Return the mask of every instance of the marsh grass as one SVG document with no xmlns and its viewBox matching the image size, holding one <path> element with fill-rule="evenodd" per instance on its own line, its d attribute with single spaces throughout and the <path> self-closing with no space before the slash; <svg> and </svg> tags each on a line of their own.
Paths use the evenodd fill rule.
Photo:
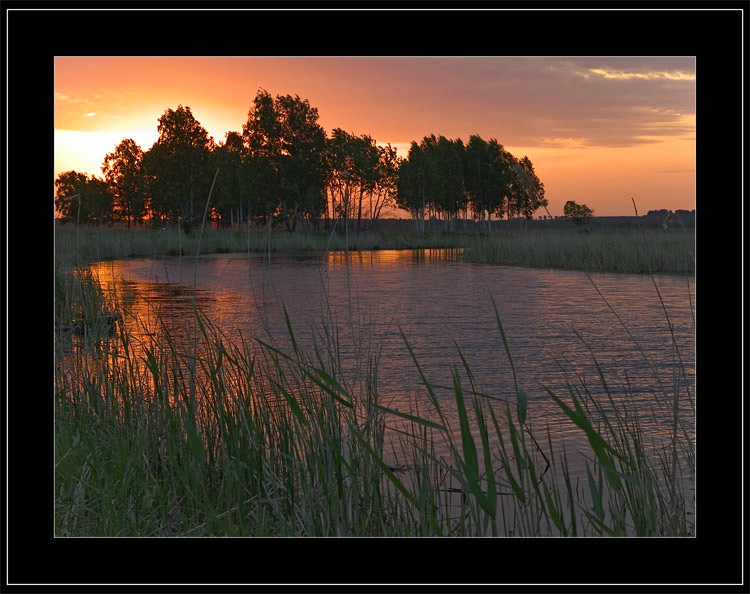
<svg viewBox="0 0 750 594">
<path fill-rule="evenodd" d="M 410 357 L 424 397 L 407 413 L 380 402 L 377 379 L 381 351 L 364 346 L 352 324 L 340 324 L 329 312 L 316 329 L 312 345 L 303 348 L 284 309 L 285 340 L 228 334 L 194 304 L 191 331 L 177 336 L 170 321 L 159 318 L 158 332 L 138 334 L 125 322 L 132 314 L 116 295 L 107 295 L 97 277 L 82 262 L 133 255 L 161 258 L 172 250 L 193 255 L 225 249 L 249 252 L 296 251 L 339 248 L 336 235 L 294 234 L 270 244 L 268 236 L 205 231 L 195 238 L 169 232 L 115 232 L 80 229 L 74 234 L 58 231 L 55 282 L 55 534 L 63 536 L 693 536 L 693 485 L 695 473 L 693 435 L 694 400 L 674 336 L 672 345 L 683 372 L 668 380 L 655 376 L 658 389 L 650 410 L 654 423 L 646 423 L 630 386 L 610 386 L 596 358 L 598 391 L 580 377 L 569 378 L 565 395 L 547 390 L 547 395 L 585 438 L 585 476 L 573 475 L 567 450 L 553 443 L 552 434 L 534 432 L 528 396 L 516 377 L 511 351 L 495 306 L 496 321 L 510 366 L 514 399 L 500 402 L 483 394 L 458 346 L 448 402 L 427 376 L 403 332 L 404 355 Z M 471 260 L 483 252 L 488 261 L 531 266 L 528 253 L 539 252 L 544 266 L 554 267 L 555 237 L 547 232 L 544 239 L 527 234 L 460 239 Z M 587 267 L 591 256 L 599 267 L 607 265 L 602 254 L 569 233 L 560 241 L 567 246 L 568 267 Z M 373 236 L 379 247 L 457 247 L 455 235 L 421 239 L 452 245 L 403 246 L 413 235 Z M 651 257 L 656 244 L 631 250 L 633 265 L 655 273 L 661 265 Z M 627 261 L 610 235 L 597 239 L 613 261 Z M 355 365 L 346 365 L 341 338 L 351 332 Z M 68 324 L 86 331 L 67 334 Z"/>
<path fill-rule="evenodd" d="M 345 236 L 338 233 L 307 231 L 289 232 L 282 230 L 275 230 L 270 234 L 264 231 L 242 231 L 205 229 L 201 238 L 198 232 L 186 235 L 176 228 L 167 228 L 159 230 L 143 229 L 109 229 L 93 227 L 77 228 L 62 226 L 55 229 L 56 249 L 62 258 L 72 258 L 75 253 L 82 262 L 89 262 L 132 257 L 160 258 L 166 256 L 226 253 L 274 254 L 278 253 L 356 251 L 387 249 L 417 249 L 463 247 L 471 238 L 467 235 L 453 235 L 442 233 L 428 233 L 424 235 L 408 232 L 387 232 Z"/>
<path fill-rule="evenodd" d="M 446 248 L 461 249 L 463 261 L 542 268 L 579 269 L 602 272 L 691 274 L 695 272 L 695 236 L 691 229 L 622 229 L 582 232 L 576 229 L 553 229 L 497 232 L 487 235 L 452 233 L 379 232 L 347 237 L 337 233 L 302 231 L 292 233 L 277 230 L 270 234 L 263 231 L 239 231 L 206 229 L 201 237 L 197 232 L 187 236 L 178 229 L 138 230 L 60 227 L 56 229 L 56 248 L 63 258 L 75 254 L 83 262 L 135 257 L 193 256 L 197 254 L 232 253 L 276 254 L 302 252 L 324 254 L 337 251 L 353 251 Z"/>
<path fill-rule="evenodd" d="M 543 268 L 585 270 L 592 272 L 647 273 L 670 273 L 674 274 L 695 273 L 695 239 L 693 234 L 684 229 L 676 229 L 667 231 L 650 229 L 645 230 L 635 229 L 603 230 L 585 232 L 567 229 L 556 229 L 491 235 L 465 248 L 464 261 Z"/>
<path fill-rule="evenodd" d="M 452 403 L 440 397 L 402 333 L 405 354 L 411 358 L 425 397 L 421 408 L 408 413 L 390 408 L 378 400 L 376 353 L 352 370 L 342 364 L 339 328 L 321 325 L 310 350 L 302 348 L 284 311 L 288 336 L 283 347 L 269 340 L 227 335 L 196 307 L 191 341 L 177 340 L 166 321 L 152 337 L 135 336 L 119 323 L 117 331 L 78 337 L 77 348 L 58 353 L 55 379 L 56 395 L 55 452 L 56 532 L 57 536 L 489 536 L 684 536 L 693 534 L 691 491 L 694 455 L 691 432 L 683 420 L 695 411 L 675 408 L 690 387 L 680 382 L 664 387 L 651 412 L 668 431 L 657 434 L 645 431 L 633 394 L 610 387 L 594 357 L 606 399 L 602 400 L 581 377 L 570 379 L 567 394 L 547 394 L 586 438 L 588 449 L 585 477 L 571 475 L 567 454 L 552 445 L 552 435 L 533 432 L 527 395 L 517 382 L 512 355 L 496 308 L 496 319 L 510 365 L 516 399 L 502 403 L 482 395 L 460 350 L 452 374 Z M 94 274 L 73 274 L 63 304 L 98 298 L 101 306 L 118 301 L 106 298 Z M 115 312 L 124 317 L 131 314 L 122 307 Z"/>
</svg>

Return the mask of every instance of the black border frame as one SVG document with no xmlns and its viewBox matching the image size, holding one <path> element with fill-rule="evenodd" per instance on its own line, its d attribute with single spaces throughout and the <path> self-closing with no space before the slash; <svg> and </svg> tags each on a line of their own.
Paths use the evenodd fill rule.
<svg viewBox="0 0 750 594">
<path fill-rule="evenodd" d="M 744 228 L 747 224 L 747 104 L 748 2 L 458 3 L 324 3 L 152 2 L 7 2 L 3 4 L 6 158 L 2 162 L 5 198 L 5 348 L 4 497 L 5 572 L 4 591 L 127 591 L 169 588 L 181 591 L 381 591 L 385 590 L 486 591 L 747 591 L 747 457 L 744 353 L 746 309 Z M 693 539 L 453 539 L 167 539 L 56 539 L 52 537 L 52 419 L 44 418 L 51 386 L 47 322 L 52 225 L 35 218 L 49 193 L 53 154 L 53 56 L 61 55 L 299 55 L 302 47 L 317 55 L 387 55 L 383 48 L 367 46 L 367 31 L 385 31 L 415 55 L 504 55 L 503 46 L 516 55 L 695 55 L 697 62 L 698 268 L 696 301 L 702 306 L 698 322 L 698 536 Z M 200 36 L 200 28 L 227 31 L 222 38 Z M 519 575 L 516 583 L 497 582 L 497 576 Z M 288 564 L 278 581 L 263 576 L 279 576 L 278 559 Z M 336 31 L 346 31 L 344 47 Z"/>
</svg>

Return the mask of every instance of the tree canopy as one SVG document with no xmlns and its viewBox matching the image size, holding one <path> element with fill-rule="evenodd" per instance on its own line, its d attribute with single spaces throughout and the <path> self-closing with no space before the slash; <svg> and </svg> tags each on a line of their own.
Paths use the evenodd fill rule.
<svg viewBox="0 0 750 594">
<path fill-rule="evenodd" d="M 106 182 L 93 176 L 89 177 L 84 173 L 69 171 L 59 175 L 55 182 L 55 208 L 60 213 L 62 222 L 74 222 L 82 224 L 98 224 L 108 223 L 112 220 L 114 201 Z"/>
<path fill-rule="evenodd" d="M 176 110 L 168 109 L 159 119 L 158 131 L 159 137 L 155 144 L 143 155 L 143 173 L 152 213 L 155 218 L 175 219 L 181 222 L 186 233 L 203 212 L 203 202 L 208 194 L 213 176 L 210 156 L 216 145 L 206 130 L 194 117 L 189 107 L 179 105 Z"/>
<path fill-rule="evenodd" d="M 284 222 L 289 230 L 296 229 L 297 221 L 306 214 L 317 219 L 322 212 L 325 200 L 325 173 L 323 168 L 325 144 L 325 132 L 318 123 L 319 116 L 316 108 L 311 107 L 308 100 L 289 95 L 272 98 L 268 92 L 261 88 L 256 96 L 243 129 L 243 139 L 249 158 L 266 161 L 261 167 L 264 190 L 273 198 L 267 205 L 268 215 L 276 213 Z"/>
<path fill-rule="evenodd" d="M 584 204 L 579 204 L 574 201 L 567 201 L 564 206 L 563 210 L 564 216 L 569 217 L 576 225 L 584 226 L 593 215 L 593 210 Z"/>
<path fill-rule="evenodd" d="M 104 158 L 101 168 L 103 180 L 70 170 L 57 176 L 54 206 L 62 221 L 101 224 L 119 220 L 129 225 L 179 223 L 187 233 L 205 212 L 225 226 L 253 222 L 257 224 L 282 224 L 292 232 L 302 219 L 347 231 L 356 219 L 356 232 L 363 232 L 363 221 L 368 221 L 371 229 L 387 205 L 410 212 L 421 232 L 427 215 L 443 219 L 451 231 L 456 218 L 479 220 L 481 230 L 488 230 L 491 218 L 530 217 L 547 203 L 543 185 L 527 155 L 518 160 L 495 139 L 486 140 L 472 134 L 467 142 L 431 134 L 411 143 L 408 153 L 403 159 L 390 144 L 384 147 L 368 134 L 357 134 L 335 127 L 329 137 L 319 123 L 319 111 L 297 95 L 272 95 L 261 87 L 253 99 L 241 131 L 227 132 L 224 142 L 216 143 L 186 105 L 166 109 L 157 122 L 158 140 L 145 152 L 134 140 L 125 138 Z"/>
<path fill-rule="evenodd" d="M 101 169 L 103 173 L 113 200 L 113 212 L 114 218 L 126 221 L 129 228 L 132 223 L 140 223 L 146 213 L 146 198 L 141 166 L 144 154 L 140 146 L 133 139 L 124 139 L 113 151 L 105 156 Z"/>
<path fill-rule="evenodd" d="M 547 205 L 543 185 L 535 173 L 533 165 L 527 156 L 518 161 L 494 139 L 487 141 L 473 134 L 466 145 L 459 139 L 453 140 L 431 135 L 424 137 L 420 143 L 412 142 L 407 159 L 400 164 L 397 204 L 412 213 L 416 221 L 424 220 L 425 211 L 432 210 L 436 216 L 443 217 L 451 229 L 453 220 L 462 212 L 473 211 L 473 218 L 481 223 L 488 222 L 492 215 L 531 218 L 536 210 Z M 417 224 L 418 229 L 423 230 L 424 224 Z"/>
</svg>

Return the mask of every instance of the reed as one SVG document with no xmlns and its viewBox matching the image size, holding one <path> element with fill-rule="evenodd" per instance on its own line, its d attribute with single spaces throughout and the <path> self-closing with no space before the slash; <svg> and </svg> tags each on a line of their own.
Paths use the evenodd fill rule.
<svg viewBox="0 0 750 594">
<path fill-rule="evenodd" d="M 695 236 L 684 229 L 669 230 L 639 229 L 602 230 L 587 232 L 565 229 L 507 233 L 489 236 L 466 247 L 463 256 L 465 261 L 484 263 L 513 265 L 539 268 L 580 269 L 594 272 L 691 274 L 695 272 Z"/>
<path fill-rule="evenodd" d="M 584 436 L 589 447 L 586 477 L 572 476 L 566 452 L 553 447 L 551 434 L 538 435 L 531 429 L 533 409 L 514 372 L 512 355 L 496 308 L 497 323 L 511 367 L 515 399 L 499 403 L 481 393 L 461 352 L 452 374 L 452 403 L 440 399 L 403 333 L 404 348 L 423 387 L 423 404 L 408 413 L 389 408 L 377 396 L 378 351 L 361 352 L 355 367 L 342 363 L 341 327 L 322 324 L 311 347 L 303 348 L 285 311 L 287 336 L 277 340 L 229 335 L 196 308 L 192 324 L 180 338 L 165 320 L 155 335 L 144 337 L 128 332 L 128 324 L 117 324 L 114 331 L 88 332 L 57 344 L 55 447 L 56 535 L 61 536 L 548 536 L 687 536 L 693 534 L 691 487 L 694 475 L 694 449 L 688 420 L 693 414 L 691 388 L 684 381 L 662 382 L 652 409 L 656 422 L 669 430 L 658 434 L 646 431 L 627 386 L 611 387 L 602 373 L 598 379 L 607 397 L 603 401 L 581 377 L 569 379 L 567 394 L 547 393 Z M 61 281 L 61 310 L 78 311 L 97 294 L 99 307 L 109 307 L 124 320 L 131 314 L 116 299 L 105 296 L 94 274 L 74 274 Z M 573 488 L 581 478 L 587 489 Z"/>
<path fill-rule="evenodd" d="M 262 339 L 227 333 L 195 306 L 190 328 L 177 329 L 161 318 L 157 333 L 142 334 L 129 331 L 130 312 L 117 295 L 107 295 L 85 262 L 124 256 L 196 255 L 217 250 L 270 252 L 281 247 L 285 251 L 338 249 L 339 237 L 319 234 L 286 234 L 283 246 L 263 235 L 203 231 L 193 238 L 176 231 L 116 232 L 81 229 L 56 232 L 55 309 L 55 533 L 59 536 L 630 536 L 693 536 L 691 489 L 695 472 L 692 434 L 693 396 L 684 372 L 670 385 L 656 376 L 660 388 L 651 410 L 659 433 L 645 431 L 628 387 L 610 387 L 592 353 L 606 397 L 603 401 L 581 377 L 568 381 L 568 395 L 547 394 L 586 438 L 589 449 L 584 492 L 576 488 L 566 451 L 554 448 L 551 435 L 534 435 L 528 396 L 518 381 L 503 326 L 495 308 L 497 324 L 510 365 L 515 399 L 500 403 L 481 393 L 461 352 L 452 371 L 451 404 L 441 400 L 402 332 L 404 347 L 424 388 L 427 410 L 398 411 L 380 402 L 377 381 L 380 351 L 364 345 L 350 320 L 355 365 L 343 362 L 341 329 L 330 314 L 315 331 L 312 346 L 303 348 L 284 309 L 287 336 Z M 460 247 L 509 264 L 535 265 L 515 259 L 518 253 L 542 252 L 545 267 L 551 265 L 555 239 L 545 233 L 545 239 L 522 234 L 479 238 L 455 236 L 418 237 L 422 247 Z M 572 241 L 568 233 L 562 241 L 576 267 L 588 267 L 590 244 Z M 407 233 L 369 237 L 392 250 L 415 238 Z M 495 255 L 513 241 L 516 251 Z M 645 271 L 655 272 L 655 261 L 649 258 Z"/>
<path fill-rule="evenodd" d="M 130 257 L 160 258 L 170 256 L 194 256 L 198 254 L 235 253 L 275 254 L 304 252 L 322 254 L 332 251 L 361 251 L 391 249 L 461 249 L 463 261 L 470 262 L 544 268 L 575 269 L 605 272 L 691 274 L 695 272 L 695 235 L 688 230 L 632 229 L 598 230 L 583 233 L 574 229 L 552 229 L 521 231 L 501 231 L 486 235 L 454 233 L 379 232 L 346 237 L 337 233 L 305 231 L 291 232 L 276 230 L 269 234 L 263 231 L 244 232 L 227 230 L 205 229 L 201 237 L 198 233 L 186 235 L 178 229 L 113 229 L 60 227 L 55 230 L 56 251 L 64 261 L 75 256 L 80 263 Z"/>
</svg>

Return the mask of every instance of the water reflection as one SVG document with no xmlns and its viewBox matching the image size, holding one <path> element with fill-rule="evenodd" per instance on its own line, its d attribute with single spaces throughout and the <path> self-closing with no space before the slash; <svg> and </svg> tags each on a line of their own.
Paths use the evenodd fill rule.
<svg viewBox="0 0 750 594">
<path fill-rule="evenodd" d="M 364 266 L 432 262 L 457 262 L 463 250 L 459 248 L 445 249 L 438 249 L 425 248 L 421 249 L 395 250 L 382 250 L 346 252 L 341 251 L 329 252 L 324 259 L 330 264 L 343 264 Z"/>
<path fill-rule="evenodd" d="M 311 352 L 332 331 L 336 341 L 340 363 L 357 385 L 375 365 L 381 402 L 388 407 L 429 417 L 430 406 L 401 332 L 448 410 L 452 408 L 452 370 L 455 366 L 466 386 L 469 380 L 461 356 L 471 369 L 475 389 L 497 399 L 514 399 L 513 368 L 529 399 L 529 415 L 540 434 L 549 431 L 554 442 L 565 440 L 569 453 L 585 438 L 552 401 L 545 390 L 566 395 L 568 380 L 575 384 L 584 382 L 594 397 L 606 400 L 608 390 L 625 393 L 643 407 L 642 425 L 657 429 L 662 420 L 651 416 L 650 409 L 658 391 L 680 384 L 680 394 L 687 399 L 685 384 L 694 393 L 694 282 L 683 277 L 593 274 L 594 285 L 584 273 L 459 263 L 457 250 L 386 250 L 370 252 L 330 252 L 325 258 L 318 255 L 221 256 L 109 262 L 96 267 L 102 281 L 115 292 L 127 314 L 125 321 L 133 335 L 147 342 L 168 330 L 174 340 L 193 341 L 197 331 L 194 310 L 198 306 L 231 339 L 252 342 L 257 337 L 289 350 L 291 344 L 286 325 L 286 314 L 292 322 L 298 346 Z M 494 300 L 507 337 L 513 363 L 511 369 L 492 304 Z M 674 339 L 668 329 L 667 316 L 673 327 Z M 599 377 L 600 369 L 607 381 L 606 387 Z"/>
</svg>

